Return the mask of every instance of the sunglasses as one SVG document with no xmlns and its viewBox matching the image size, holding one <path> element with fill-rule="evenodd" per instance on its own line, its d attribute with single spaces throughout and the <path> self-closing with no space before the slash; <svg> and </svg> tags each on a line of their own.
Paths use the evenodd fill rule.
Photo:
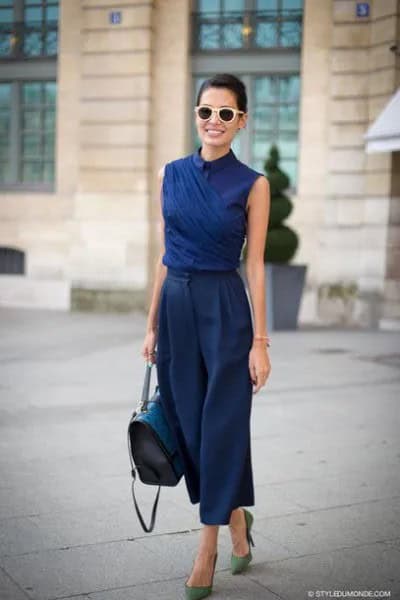
<svg viewBox="0 0 400 600">
<path fill-rule="evenodd" d="M 212 108 L 206 105 L 201 105 L 195 107 L 194 111 L 201 120 L 205 121 L 209 120 L 214 112 L 217 113 L 219 119 L 224 122 L 228 123 L 233 121 L 238 114 L 244 114 L 244 111 L 241 111 L 234 108 L 228 107 Z"/>
</svg>

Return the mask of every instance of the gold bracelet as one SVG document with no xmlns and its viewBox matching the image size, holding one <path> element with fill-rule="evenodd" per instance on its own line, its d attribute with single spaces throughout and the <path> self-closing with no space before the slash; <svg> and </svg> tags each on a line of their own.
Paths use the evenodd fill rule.
<svg viewBox="0 0 400 600">
<path fill-rule="evenodd" d="M 254 336 L 253 339 L 253 344 L 256 341 L 264 341 L 265 339 L 267 347 L 270 347 L 270 338 L 267 336 Z"/>
</svg>

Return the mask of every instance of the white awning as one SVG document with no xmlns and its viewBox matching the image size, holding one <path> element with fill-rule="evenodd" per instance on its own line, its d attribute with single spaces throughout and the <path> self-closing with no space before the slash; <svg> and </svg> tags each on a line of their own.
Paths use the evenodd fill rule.
<svg viewBox="0 0 400 600">
<path fill-rule="evenodd" d="M 400 87 L 370 127 L 364 137 L 366 141 L 366 153 L 383 152 L 388 152 L 400 150 Z"/>
</svg>

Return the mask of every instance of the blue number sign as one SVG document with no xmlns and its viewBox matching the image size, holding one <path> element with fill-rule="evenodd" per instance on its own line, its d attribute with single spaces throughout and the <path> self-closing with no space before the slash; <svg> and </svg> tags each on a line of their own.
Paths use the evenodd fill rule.
<svg viewBox="0 0 400 600">
<path fill-rule="evenodd" d="M 368 2 L 357 2 L 356 7 L 356 16 L 359 17 L 369 17 L 370 7 Z"/>
<path fill-rule="evenodd" d="M 121 11 L 111 11 L 109 14 L 109 22 L 114 25 L 119 24 L 121 24 L 122 20 L 122 15 Z"/>
</svg>

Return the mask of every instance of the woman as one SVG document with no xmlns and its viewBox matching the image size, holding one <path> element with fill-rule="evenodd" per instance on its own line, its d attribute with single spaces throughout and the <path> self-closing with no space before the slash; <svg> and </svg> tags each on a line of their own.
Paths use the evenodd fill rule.
<svg viewBox="0 0 400 600">
<path fill-rule="evenodd" d="M 200 520 L 203 524 L 199 547 L 190 577 L 185 584 L 186 597 L 192 600 L 202 598 L 211 593 L 217 555 L 218 525 L 229 525 L 233 546 L 231 557 L 232 574 L 244 571 L 252 557 L 249 542 L 253 543 L 250 532 L 253 516 L 240 506 L 254 506 L 254 494 L 250 444 L 250 418 L 252 397 L 265 383 L 271 368 L 267 349 L 264 254 L 270 207 L 269 184 L 266 177 L 238 160 L 231 148 L 232 139 L 247 123 L 247 98 L 245 86 L 239 78 L 229 74 L 220 74 L 206 80 L 199 90 L 195 112 L 196 126 L 201 145 L 197 152 L 166 164 L 159 174 L 160 212 L 162 247 L 158 262 L 142 355 L 157 365 L 157 376 L 161 400 L 170 426 L 173 431 L 184 466 L 185 480 L 191 503 L 200 503 Z M 247 239 L 246 271 L 254 318 L 254 332 L 249 303 L 243 282 L 237 270 L 245 235 Z"/>
</svg>

